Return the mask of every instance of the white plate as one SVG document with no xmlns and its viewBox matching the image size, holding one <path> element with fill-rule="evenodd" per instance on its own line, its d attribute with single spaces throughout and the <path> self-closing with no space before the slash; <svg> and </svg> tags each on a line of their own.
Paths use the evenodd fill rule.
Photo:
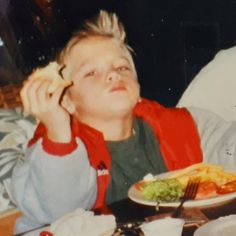
<svg viewBox="0 0 236 236">
<path fill-rule="evenodd" d="M 210 198 L 207 199 L 195 200 L 186 201 L 184 204 L 184 207 L 201 207 L 213 205 L 221 203 L 224 203 L 233 199 L 236 198 L 236 192 L 232 192 L 234 193 L 225 194 Z M 139 190 L 133 184 L 128 191 L 128 197 L 135 202 L 146 205 L 151 206 L 155 206 L 157 205 L 156 201 L 148 200 L 144 198 Z M 166 207 L 177 207 L 179 204 L 179 200 L 178 202 L 160 203 L 159 206 Z M 169 172 L 167 173 L 162 174 L 155 176 L 158 178 L 164 178 L 175 172 Z M 226 168 L 224 169 L 228 169 L 230 168 Z"/>
<path fill-rule="evenodd" d="M 211 221 L 200 227 L 195 231 L 194 236 L 207 236 L 211 235 L 218 236 L 231 236 L 235 235 L 236 229 L 236 215 L 228 215 L 230 216 L 221 217 L 215 220 Z"/>
</svg>

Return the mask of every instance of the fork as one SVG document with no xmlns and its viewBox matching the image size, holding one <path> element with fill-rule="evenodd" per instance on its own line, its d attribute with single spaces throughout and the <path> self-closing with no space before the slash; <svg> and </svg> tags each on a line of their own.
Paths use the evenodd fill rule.
<svg viewBox="0 0 236 236">
<path fill-rule="evenodd" d="M 190 177 L 188 181 L 187 185 L 185 189 L 185 191 L 180 203 L 176 209 L 173 213 L 172 216 L 173 218 L 177 218 L 180 214 L 182 210 L 183 204 L 186 202 L 184 201 L 195 199 L 198 189 L 201 179 L 200 177 Z"/>
</svg>

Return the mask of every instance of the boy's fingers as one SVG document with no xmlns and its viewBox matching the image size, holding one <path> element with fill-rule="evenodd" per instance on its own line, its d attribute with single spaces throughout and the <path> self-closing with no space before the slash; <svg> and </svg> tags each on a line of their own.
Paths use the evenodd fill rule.
<svg viewBox="0 0 236 236">
<path fill-rule="evenodd" d="M 20 95 L 23 105 L 25 111 L 30 112 L 30 104 L 29 95 L 28 97 L 29 91 L 30 91 L 32 86 L 35 82 L 35 80 L 36 82 L 35 77 L 33 73 L 32 74 L 28 76 L 27 81 L 26 79 L 23 83 L 23 87 L 20 92 Z"/>
<path fill-rule="evenodd" d="M 49 86 L 50 88 L 51 81 L 46 79 L 35 79 L 31 76 L 24 84 L 23 88 L 21 90 L 20 94 L 22 102 L 24 109 L 24 113 L 29 114 L 31 114 L 36 115 L 42 108 L 44 111 L 44 106 L 48 106 L 50 101 L 51 102 L 59 105 L 60 101 L 64 88 L 64 86 L 60 85 L 53 94 L 49 94 L 48 91 Z"/>
<path fill-rule="evenodd" d="M 21 99 L 24 109 L 24 110 L 26 113 L 30 113 L 30 102 L 28 98 L 28 90 L 30 87 L 32 83 L 32 81 L 28 80 L 24 82 L 24 85 L 20 92 L 20 95 Z"/>
<path fill-rule="evenodd" d="M 47 105 L 48 100 L 50 96 L 49 97 L 48 91 L 47 93 L 49 87 L 51 83 L 49 80 L 44 80 L 39 86 L 36 92 L 36 96 L 39 104 L 45 105 L 45 104 Z"/>
<path fill-rule="evenodd" d="M 47 92 L 51 82 L 48 80 L 40 80 L 40 81 L 35 87 L 35 96 L 33 96 L 32 103 L 33 106 L 37 108 L 37 111 L 44 111 L 46 107 L 48 107 L 50 100 L 50 94 Z"/>
<path fill-rule="evenodd" d="M 30 83 L 30 84 L 27 90 L 26 95 L 27 96 L 26 100 L 28 101 L 29 106 L 29 110 L 32 114 L 33 113 L 37 112 L 40 106 L 40 100 L 38 99 L 40 88 L 42 89 L 42 84 L 46 81 L 44 80 L 33 80 L 28 82 Z"/>
<path fill-rule="evenodd" d="M 61 99 L 62 94 L 65 88 L 63 85 L 60 85 L 51 96 L 51 98 L 54 103 L 58 103 L 58 105 Z"/>
</svg>

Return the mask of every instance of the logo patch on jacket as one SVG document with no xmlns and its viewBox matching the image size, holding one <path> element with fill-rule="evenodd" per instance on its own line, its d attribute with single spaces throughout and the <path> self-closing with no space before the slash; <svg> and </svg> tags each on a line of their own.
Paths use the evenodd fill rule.
<svg viewBox="0 0 236 236">
<path fill-rule="evenodd" d="M 106 166 L 104 162 L 102 160 L 97 166 L 97 176 L 99 176 L 108 175 L 109 173 L 109 171 Z"/>
</svg>

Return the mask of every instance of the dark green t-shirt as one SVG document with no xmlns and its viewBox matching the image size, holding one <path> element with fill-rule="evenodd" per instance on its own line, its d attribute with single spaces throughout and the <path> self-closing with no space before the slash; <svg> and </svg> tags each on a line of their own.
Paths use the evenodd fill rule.
<svg viewBox="0 0 236 236">
<path fill-rule="evenodd" d="M 159 144 L 155 137 L 154 133 L 151 127 L 141 119 L 135 119 L 134 124 L 134 128 L 135 132 L 131 137 L 125 140 L 119 141 L 111 141 L 107 142 L 107 146 L 110 154 L 111 154 L 111 181 L 107 191 L 106 199 L 106 203 L 109 204 L 127 198 L 127 193 L 130 186 L 143 178 L 146 174 L 151 173 L 155 175 L 166 171 L 166 167 L 159 149 Z"/>
</svg>

